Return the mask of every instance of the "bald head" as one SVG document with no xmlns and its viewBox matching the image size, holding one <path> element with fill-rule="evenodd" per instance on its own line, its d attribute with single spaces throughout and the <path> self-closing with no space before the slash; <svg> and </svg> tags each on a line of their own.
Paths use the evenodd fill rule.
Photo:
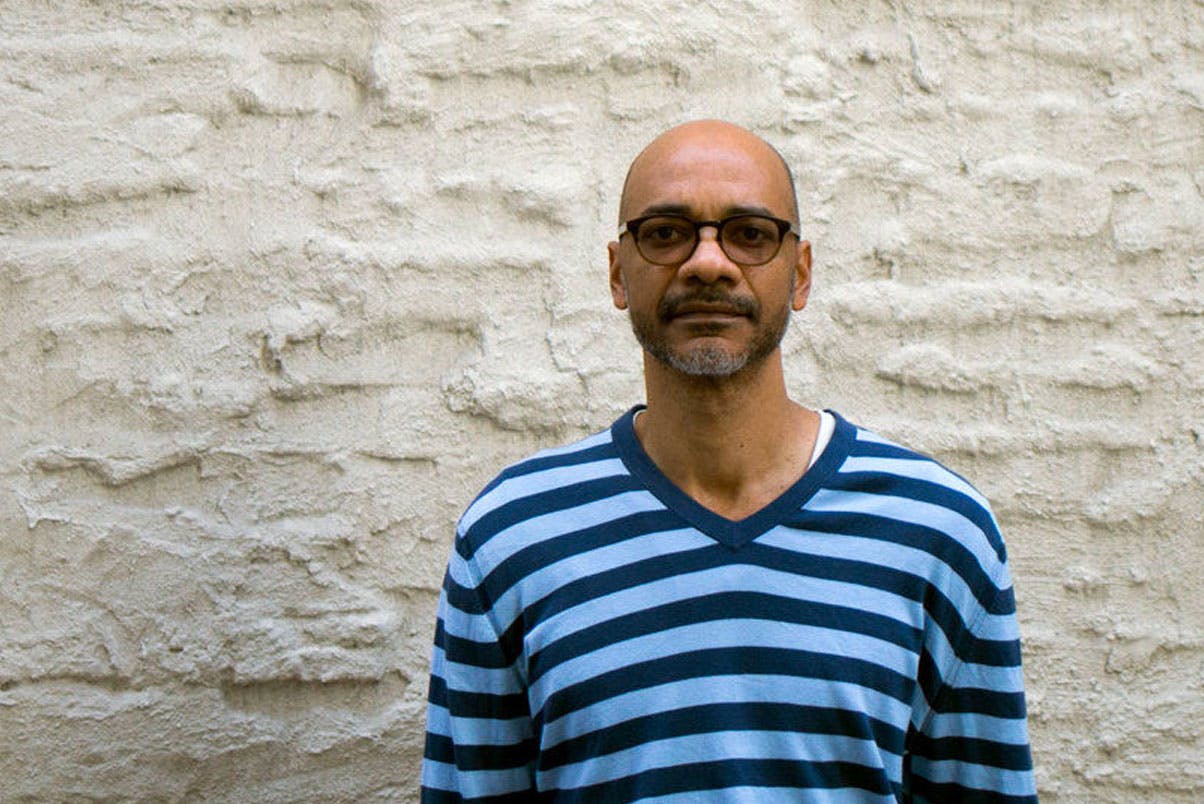
<svg viewBox="0 0 1204 804">
<path fill-rule="evenodd" d="M 720 120 L 700 120 L 683 124 L 668 130 L 652 141 L 632 162 L 624 182 L 619 211 L 620 222 L 645 214 L 649 204 L 656 205 L 655 199 L 676 187 L 692 172 L 695 182 L 734 182 L 742 179 L 763 185 L 770 197 L 762 205 L 776 216 L 786 218 L 798 224 L 798 207 L 793 175 L 781 154 L 766 141 L 744 128 Z"/>
</svg>

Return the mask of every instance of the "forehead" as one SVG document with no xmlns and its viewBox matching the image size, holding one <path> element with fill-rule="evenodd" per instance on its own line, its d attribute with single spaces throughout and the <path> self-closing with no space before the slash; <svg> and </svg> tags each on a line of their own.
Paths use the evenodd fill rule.
<svg viewBox="0 0 1204 804">
<path fill-rule="evenodd" d="M 793 218 L 790 185 L 785 168 L 777 154 L 764 143 L 754 137 L 686 136 L 656 141 L 638 157 L 631 170 L 622 202 L 622 217 L 629 219 L 661 208 L 676 208 L 698 217 L 720 216 L 739 210 L 761 210 L 782 218 Z"/>
</svg>

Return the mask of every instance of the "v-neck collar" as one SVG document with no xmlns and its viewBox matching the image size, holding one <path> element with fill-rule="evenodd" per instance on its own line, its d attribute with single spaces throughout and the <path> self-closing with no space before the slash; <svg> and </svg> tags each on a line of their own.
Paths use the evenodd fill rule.
<svg viewBox="0 0 1204 804">
<path fill-rule="evenodd" d="M 854 427 L 833 410 L 836 426 L 828 445 L 819 458 L 795 483 L 769 504 L 745 518 L 738 520 L 730 520 L 708 509 L 689 496 L 664 475 L 643 449 L 634 433 L 634 417 L 645 405 L 636 405 L 616 421 L 611 428 L 614 442 L 627 469 L 639 480 L 669 509 L 675 512 L 695 528 L 729 548 L 737 549 L 780 524 L 801 508 L 843 462 L 848 452 L 854 436 Z"/>
</svg>

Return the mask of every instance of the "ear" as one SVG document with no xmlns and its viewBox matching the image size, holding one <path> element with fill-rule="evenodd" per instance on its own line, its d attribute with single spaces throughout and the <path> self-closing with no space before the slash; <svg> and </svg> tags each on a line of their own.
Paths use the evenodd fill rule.
<svg viewBox="0 0 1204 804">
<path fill-rule="evenodd" d="M 618 241 L 612 241 L 607 245 L 609 272 L 609 280 L 614 306 L 621 310 L 627 309 L 628 305 L 626 289 L 620 266 L 618 253 L 620 245 Z"/>
<path fill-rule="evenodd" d="M 811 286 L 811 265 L 812 259 L 810 241 L 802 240 L 798 243 L 796 263 L 794 267 L 794 288 L 792 296 L 792 309 L 799 312 L 806 306 Z"/>
</svg>

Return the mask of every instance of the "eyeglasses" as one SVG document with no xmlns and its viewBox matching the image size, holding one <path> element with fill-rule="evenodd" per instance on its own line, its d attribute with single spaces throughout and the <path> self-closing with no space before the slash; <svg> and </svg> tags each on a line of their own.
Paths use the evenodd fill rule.
<svg viewBox="0 0 1204 804">
<path fill-rule="evenodd" d="M 620 227 L 618 237 L 630 232 L 641 256 L 650 263 L 661 265 L 673 265 L 685 262 L 693 253 L 699 241 L 699 233 L 702 227 L 716 227 L 719 246 L 732 262 L 745 266 L 756 266 L 769 262 L 777 256 L 786 233 L 801 237 L 792 222 L 768 216 L 755 214 L 734 215 L 717 221 L 696 221 L 684 216 L 668 214 L 656 214 L 629 220 Z"/>
</svg>

